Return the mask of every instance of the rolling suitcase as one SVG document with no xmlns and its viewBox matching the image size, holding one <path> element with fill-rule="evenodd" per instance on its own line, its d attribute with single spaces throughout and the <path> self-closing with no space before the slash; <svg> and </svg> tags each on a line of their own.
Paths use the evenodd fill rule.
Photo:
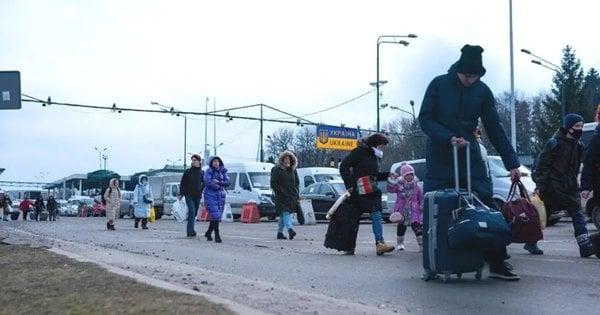
<svg viewBox="0 0 600 315">
<path fill-rule="evenodd" d="M 49 216 L 49 212 L 47 211 L 43 211 L 39 213 L 39 221 L 47 221 Z"/>
<path fill-rule="evenodd" d="M 469 249 L 459 250 L 450 248 L 448 240 L 448 230 L 453 218 L 453 211 L 459 208 L 461 198 L 471 197 L 470 158 L 470 149 L 467 145 L 467 192 L 460 191 L 458 168 L 458 148 L 453 145 L 454 151 L 455 185 L 455 189 L 448 189 L 429 192 L 424 197 L 423 234 L 423 262 L 424 272 L 422 279 L 426 281 L 438 278 L 439 274 L 443 275 L 443 281 L 447 282 L 454 273 L 460 279 L 463 273 L 475 272 L 476 280 L 481 280 L 484 261 L 482 250 L 476 249 Z"/>
</svg>

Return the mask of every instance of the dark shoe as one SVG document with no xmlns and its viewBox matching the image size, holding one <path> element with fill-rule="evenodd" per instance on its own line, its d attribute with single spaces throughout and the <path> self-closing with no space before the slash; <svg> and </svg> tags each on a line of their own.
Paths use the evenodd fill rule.
<svg viewBox="0 0 600 315">
<path fill-rule="evenodd" d="M 279 232 L 277 234 L 277 239 L 283 240 L 287 239 L 284 235 L 283 233 Z"/>
<path fill-rule="evenodd" d="M 530 254 L 535 255 L 543 255 L 544 253 L 537 245 L 537 243 L 527 243 L 524 245 L 524 249 L 527 250 Z"/>
<path fill-rule="evenodd" d="M 211 236 L 212 232 L 208 231 L 207 231 L 204 236 L 206 237 L 207 241 L 213 241 L 212 234 Z"/>
<path fill-rule="evenodd" d="M 589 257 L 595 254 L 593 245 L 592 244 L 588 242 L 579 246 L 580 256 L 580 257 L 585 258 Z"/>
<path fill-rule="evenodd" d="M 222 243 L 222 239 L 220 237 L 219 233 L 215 233 L 215 242 L 218 243 Z"/>
<path fill-rule="evenodd" d="M 503 262 L 504 266 L 507 270 L 512 271 L 514 268 L 512 264 L 508 262 L 504 261 L 506 262 Z"/>
<path fill-rule="evenodd" d="M 108 221 L 106 224 L 107 230 L 110 230 L 110 224 Z"/>
<path fill-rule="evenodd" d="M 520 277 L 517 275 L 513 273 L 505 267 L 503 266 L 502 266 L 498 268 L 491 268 L 490 266 L 490 272 L 489 276 L 490 278 L 502 280 L 507 281 L 519 281 Z"/>
<path fill-rule="evenodd" d="M 143 219 L 142 220 L 142 229 L 146 230 L 148 229 L 147 224 L 147 219 L 145 218 Z"/>
<path fill-rule="evenodd" d="M 140 220 L 139 219 L 135 219 L 134 223 L 134 227 L 137 229 L 139 226 L 139 222 Z"/>
<path fill-rule="evenodd" d="M 290 229 L 288 230 L 289 240 L 293 240 L 293 239 L 296 235 L 297 233 L 292 229 Z"/>
</svg>

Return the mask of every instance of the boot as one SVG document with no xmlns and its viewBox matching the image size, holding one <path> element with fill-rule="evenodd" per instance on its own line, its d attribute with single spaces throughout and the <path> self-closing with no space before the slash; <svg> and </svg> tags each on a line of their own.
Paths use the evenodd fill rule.
<svg viewBox="0 0 600 315">
<path fill-rule="evenodd" d="M 106 226 L 107 230 L 108 230 L 112 229 L 110 227 L 110 222 L 107 221 Z"/>
<path fill-rule="evenodd" d="M 148 230 L 147 224 L 148 220 L 147 218 L 143 218 L 142 221 L 142 229 L 146 230 L 147 228 Z"/>
<path fill-rule="evenodd" d="M 205 234 L 207 241 L 213 241 L 212 234 L 214 227 L 214 225 L 212 221 L 209 223 L 209 227 Z"/>
<path fill-rule="evenodd" d="M 587 234 L 582 234 L 575 237 L 579 246 L 580 257 L 585 258 L 589 257 L 594 254 L 594 247 L 592 243 L 590 241 L 589 235 Z"/>
<path fill-rule="evenodd" d="M 545 253 L 538 247 L 537 242 L 534 243 L 527 243 L 524 245 L 524 249 L 528 251 L 531 255 L 542 255 Z"/>
<path fill-rule="evenodd" d="M 137 229 L 139 227 L 139 223 L 141 219 L 139 218 L 135 218 L 134 221 L 134 227 Z"/>
<path fill-rule="evenodd" d="M 403 246 L 404 240 L 404 236 L 397 236 L 397 245 L 396 250 L 400 251 L 404 251 L 405 249 L 404 244 Z"/>
<path fill-rule="evenodd" d="M 422 252 L 423 250 L 423 236 L 421 235 L 417 236 L 416 237 L 419 247 L 419 252 Z"/>
<path fill-rule="evenodd" d="M 394 246 L 393 245 L 389 245 L 384 242 L 384 240 L 381 240 L 376 242 L 376 252 L 379 257 L 385 253 L 386 253 L 390 252 L 394 250 Z"/>
<path fill-rule="evenodd" d="M 113 224 L 110 225 L 110 230 L 115 231 L 116 229 L 115 230 L 115 225 Z"/>
<path fill-rule="evenodd" d="M 296 235 L 297 233 L 292 229 L 290 229 L 288 230 L 289 240 L 293 240 L 293 239 Z"/>
<path fill-rule="evenodd" d="M 221 237 L 220 236 L 219 225 L 219 221 L 214 221 L 214 226 L 215 238 L 215 242 L 217 243 L 221 243 L 222 241 Z"/>
<path fill-rule="evenodd" d="M 282 232 L 278 232 L 277 235 L 277 239 L 282 240 L 283 240 L 287 239 Z"/>
</svg>

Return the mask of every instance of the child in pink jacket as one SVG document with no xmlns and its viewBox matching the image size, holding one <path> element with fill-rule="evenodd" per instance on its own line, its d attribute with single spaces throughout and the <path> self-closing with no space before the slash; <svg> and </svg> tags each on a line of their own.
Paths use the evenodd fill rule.
<svg viewBox="0 0 600 315">
<path fill-rule="evenodd" d="M 387 188 L 388 192 L 397 194 L 394 212 L 399 212 L 401 217 L 397 227 L 397 250 L 404 250 L 404 236 L 408 226 L 410 226 L 415 234 L 418 243 L 421 250 L 422 250 L 423 195 L 423 190 L 418 184 L 418 179 L 415 175 L 413 167 L 406 163 L 402 163 L 399 176 L 392 173 L 388 179 L 388 184 Z"/>
</svg>

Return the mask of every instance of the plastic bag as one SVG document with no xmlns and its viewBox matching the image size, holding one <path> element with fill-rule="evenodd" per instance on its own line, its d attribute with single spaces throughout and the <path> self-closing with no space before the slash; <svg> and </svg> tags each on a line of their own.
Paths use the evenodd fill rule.
<svg viewBox="0 0 600 315">
<path fill-rule="evenodd" d="M 531 198 L 531 202 L 536 208 L 539 215 L 540 225 L 543 230 L 546 226 L 547 222 L 547 215 L 545 206 L 543 202 L 540 198 L 538 194 L 534 194 Z"/>
<path fill-rule="evenodd" d="M 156 218 L 155 209 L 154 207 L 151 207 L 150 212 L 149 222 L 153 223 L 154 221 L 155 223 Z"/>
<path fill-rule="evenodd" d="M 330 219 L 337 210 L 340 205 L 348 198 L 350 197 L 350 193 L 348 192 L 346 192 L 339 197 L 329 210 L 326 215 L 326 219 Z"/>
<path fill-rule="evenodd" d="M 176 201 L 173 205 L 173 215 L 178 222 L 180 223 L 186 220 L 187 220 L 188 214 L 188 210 L 186 204 L 183 199 Z"/>
</svg>

